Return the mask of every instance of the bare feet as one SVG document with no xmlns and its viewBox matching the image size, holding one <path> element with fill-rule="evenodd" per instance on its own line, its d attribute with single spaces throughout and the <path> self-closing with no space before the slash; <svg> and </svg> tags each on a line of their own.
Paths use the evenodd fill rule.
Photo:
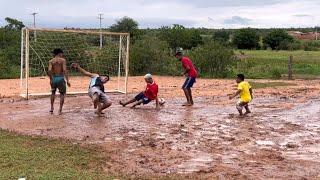
<svg viewBox="0 0 320 180">
<path fill-rule="evenodd" d="M 101 112 L 97 110 L 96 112 L 95 110 L 95 114 L 97 114 L 100 118 L 102 116 L 102 112 Z"/>
<path fill-rule="evenodd" d="M 59 110 L 59 115 L 62 115 L 62 110 Z"/>
<path fill-rule="evenodd" d="M 120 102 L 118 103 L 124 107 L 126 106 L 122 101 L 118 101 Z"/>
<path fill-rule="evenodd" d="M 250 111 L 246 111 L 244 114 L 244 116 L 250 114 L 252 112 Z"/>
<path fill-rule="evenodd" d="M 184 103 L 186 104 L 182 104 L 182 106 L 192 106 L 194 104 L 188 103 Z"/>
</svg>

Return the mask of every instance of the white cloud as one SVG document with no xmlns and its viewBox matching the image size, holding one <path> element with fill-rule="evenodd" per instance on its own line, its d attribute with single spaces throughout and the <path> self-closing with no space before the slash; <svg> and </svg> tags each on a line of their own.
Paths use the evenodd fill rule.
<svg viewBox="0 0 320 180">
<path fill-rule="evenodd" d="M 190 27 L 226 28 L 253 27 L 300 27 L 315 26 L 320 19 L 320 17 L 317 12 L 320 7 L 320 0 L 307 0 L 303 1 L 293 0 L 199 0 L 137 0 L 133 1 L 129 0 L 80 0 L 76 1 L 66 0 L 58 0 L 54 1 L 50 0 L 0 0 L 0 25 L 4 25 L 4 17 L 11 17 L 20 19 L 30 26 L 32 21 L 31 13 L 35 11 L 39 13 L 37 16 L 38 26 L 59 28 L 67 26 L 93 28 L 98 26 L 97 14 L 100 12 L 104 13 L 104 18 L 103 22 L 105 26 L 111 25 L 115 20 L 124 16 L 129 16 L 139 21 L 141 27 L 159 27 L 163 25 L 169 25 L 173 23 L 178 23 Z"/>
</svg>

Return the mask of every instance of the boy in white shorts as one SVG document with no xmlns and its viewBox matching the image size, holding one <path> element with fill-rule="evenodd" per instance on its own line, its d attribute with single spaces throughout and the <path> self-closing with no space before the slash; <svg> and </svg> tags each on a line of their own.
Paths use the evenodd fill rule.
<svg viewBox="0 0 320 180">
<path fill-rule="evenodd" d="M 89 84 L 88 94 L 91 99 L 92 99 L 94 106 L 95 109 L 97 109 L 95 113 L 101 116 L 103 110 L 111 106 L 112 103 L 108 98 L 105 93 L 105 91 L 104 84 L 108 82 L 109 80 L 109 76 L 107 75 L 102 75 L 91 73 L 80 67 L 81 66 L 77 63 L 72 63 L 71 67 L 76 69 L 80 71 L 83 74 L 91 78 L 90 85 Z"/>
</svg>

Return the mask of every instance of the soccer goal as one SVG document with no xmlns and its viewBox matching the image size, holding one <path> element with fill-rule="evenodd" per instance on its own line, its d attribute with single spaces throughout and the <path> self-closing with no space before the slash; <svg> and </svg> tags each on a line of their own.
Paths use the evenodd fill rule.
<svg viewBox="0 0 320 180">
<path fill-rule="evenodd" d="M 130 33 L 119 33 L 89 30 L 69 30 L 47 29 L 43 29 L 23 28 L 21 35 L 21 95 L 27 98 L 33 95 L 37 96 L 50 94 L 50 81 L 47 75 L 48 63 L 53 57 L 52 51 L 56 48 L 62 49 L 66 60 L 69 77 L 70 77 L 71 87 L 67 89 L 67 94 L 74 94 L 87 93 L 90 78 L 83 76 L 78 72 L 71 68 L 71 62 L 77 62 L 85 69 L 90 72 L 100 74 L 106 74 L 110 76 L 110 80 L 106 85 L 106 92 L 112 92 L 127 93 L 129 66 L 129 57 Z"/>
</svg>

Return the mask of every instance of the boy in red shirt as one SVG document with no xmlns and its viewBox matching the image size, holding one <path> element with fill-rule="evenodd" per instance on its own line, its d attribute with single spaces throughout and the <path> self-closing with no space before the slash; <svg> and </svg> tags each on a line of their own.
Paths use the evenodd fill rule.
<svg viewBox="0 0 320 180">
<path fill-rule="evenodd" d="M 158 86 L 154 80 L 152 79 L 152 75 L 150 74 L 146 74 L 145 77 L 144 77 L 147 84 L 145 91 L 141 92 L 134 98 L 129 101 L 125 102 L 120 101 L 119 103 L 124 107 L 129 104 L 134 103 L 136 103 L 131 107 L 134 108 L 141 104 L 147 104 L 151 102 L 152 100 L 156 100 L 156 108 L 159 109 L 159 105 L 158 92 Z"/>
<path fill-rule="evenodd" d="M 186 76 L 186 79 L 182 87 L 183 90 L 185 94 L 187 101 L 187 103 L 182 105 L 185 106 L 191 106 L 195 103 L 193 101 L 191 87 L 192 89 L 193 85 L 196 81 L 198 74 L 192 62 L 189 58 L 183 56 L 181 51 L 178 51 L 175 55 L 176 58 L 180 61 L 181 61 L 183 67 L 185 71 L 183 73 L 184 76 Z"/>
</svg>

